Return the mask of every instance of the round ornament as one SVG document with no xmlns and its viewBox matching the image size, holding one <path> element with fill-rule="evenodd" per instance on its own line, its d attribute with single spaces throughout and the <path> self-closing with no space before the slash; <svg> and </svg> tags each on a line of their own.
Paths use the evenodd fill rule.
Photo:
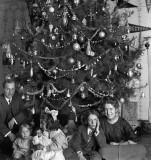
<svg viewBox="0 0 151 160">
<path fill-rule="evenodd" d="M 114 49 L 115 48 L 119 45 L 119 42 L 116 40 L 112 40 L 114 41 L 111 41 L 111 45 Z"/>
<path fill-rule="evenodd" d="M 136 66 L 138 69 L 141 69 L 142 67 L 140 63 L 137 63 Z"/>
<path fill-rule="evenodd" d="M 77 51 L 81 50 L 80 49 L 80 45 L 78 43 L 74 43 L 73 45 L 73 49 Z"/>
<path fill-rule="evenodd" d="M 101 39 L 106 37 L 106 33 L 104 31 L 100 31 L 99 34 L 99 36 Z"/>
<path fill-rule="evenodd" d="M 120 98 L 120 102 L 123 103 L 125 102 L 125 99 L 124 98 Z"/>
<path fill-rule="evenodd" d="M 150 46 L 151 45 L 147 42 L 145 45 L 145 46 L 147 50 Z"/>
<path fill-rule="evenodd" d="M 128 75 L 130 77 L 134 76 L 133 75 L 133 74 L 132 70 L 129 70 Z"/>
<path fill-rule="evenodd" d="M 53 68 L 52 73 L 57 74 L 58 72 L 55 68 L 54 70 Z"/>
<path fill-rule="evenodd" d="M 84 43 L 85 41 L 85 37 L 84 36 L 80 36 L 78 39 L 79 43 Z"/>
<path fill-rule="evenodd" d="M 51 6 L 49 9 L 49 12 L 53 13 L 55 9 L 53 9 L 55 8 Z"/>
<path fill-rule="evenodd" d="M 75 63 L 75 59 L 72 57 L 68 59 L 68 61 L 70 64 L 74 64 Z"/>
</svg>

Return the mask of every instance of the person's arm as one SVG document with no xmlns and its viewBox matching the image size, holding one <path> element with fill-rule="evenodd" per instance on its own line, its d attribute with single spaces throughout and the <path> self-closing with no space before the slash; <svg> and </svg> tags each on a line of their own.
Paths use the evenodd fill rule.
<svg viewBox="0 0 151 160">
<path fill-rule="evenodd" d="M 136 144 L 136 143 L 138 140 L 138 138 L 136 134 L 135 133 L 135 132 L 130 125 L 125 119 L 122 119 L 122 123 L 125 135 L 125 136 L 127 139 L 127 143 L 130 144 Z"/>
</svg>

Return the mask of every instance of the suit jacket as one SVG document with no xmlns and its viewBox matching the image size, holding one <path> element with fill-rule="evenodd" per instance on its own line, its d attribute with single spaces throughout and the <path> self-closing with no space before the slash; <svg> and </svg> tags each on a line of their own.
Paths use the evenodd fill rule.
<svg viewBox="0 0 151 160">
<path fill-rule="evenodd" d="M 21 97 L 22 96 L 17 93 L 15 93 L 12 99 L 12 101 L 10 105 L 9 106 L 4 96 L 4 94 L 0 95 L 0 140 L 4 139 L 2 138 L 11 130 L 8 127 L 8 122 L 14 117 L 17 122 L 18 125 L 22 124 L 20 123 L 24 123 L 26 122 L 30 119 L 31 115 L 30 111 L 24 108 L 24 103 L 21 98 Z"/>
<path fill-rule="evenodd" d="M 87 154 L 88 152 L 93 151 L 98 147 L 98 149 L 100 149 L 106 145 L 106 139 L 103 131 L 100 127 L 100 131 L 98 135 L 97 136 L 93 135 L 90 140 L 89 142 L 88 140 L 89 136 L 87 132 L 88 127 L 85 125 L 81 125 L 78 130 L 77 132 L 72 139 L 71 143 L 71 147 L 76 151 L 74 152 L 80 151 L 84 153 L 82 154 Z"/>
</svg>

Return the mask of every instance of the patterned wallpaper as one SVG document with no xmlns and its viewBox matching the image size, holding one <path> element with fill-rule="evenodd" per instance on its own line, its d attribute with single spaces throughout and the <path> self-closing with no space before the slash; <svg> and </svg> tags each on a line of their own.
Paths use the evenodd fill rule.
<svg viewBox="0 0 151 160">
<path fill-rule="evenodd" d="M 19 44 L 20 38 L 21 37 L 17 37 L 15 40 L 13 36 L 14 29 L 18 22 L 19 27 L 23 28 L 22 27 L 26 24 L 24 23 L 29 23 L 30 21 L 28 13 L 28 11 L 26 3 L 24 0 L 0 0 L 0 93 L 2 93 L 2 81 L 3 83 L 5 76 L 14 71 L 19 64 L 17 64 L 14 66 L 12 66 L 2 65 L 2 57 L 3 55 L 1 45 L 6 42 L 10 41 L 14 41 Z"/>
</svg>

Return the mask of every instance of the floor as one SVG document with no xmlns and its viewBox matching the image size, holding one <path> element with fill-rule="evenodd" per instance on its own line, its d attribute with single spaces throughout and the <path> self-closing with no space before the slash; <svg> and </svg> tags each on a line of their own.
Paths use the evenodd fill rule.
<svg viewBox="0 0 151 160">
<path fill-rule="evenodd" d="M 147 156 L 148 160 L 151 160 L 151 134 L 143 134 L 140 138 L 140 142 L 139 143 L 144 145 L 146 147 L 147 151 Z"/>
<path fill-rule="evenodd" d="M 144 134 L 140 136 L 140 139 L 139 143 L 145 146 L 147 150 L 147 156 L 148 160 L 151 160 L 151 134 Z M 10 157 L 7 157 L 9 156 L 2 154 L 0 151 L 0 160 L 11 160 Z"/>
</svg>

